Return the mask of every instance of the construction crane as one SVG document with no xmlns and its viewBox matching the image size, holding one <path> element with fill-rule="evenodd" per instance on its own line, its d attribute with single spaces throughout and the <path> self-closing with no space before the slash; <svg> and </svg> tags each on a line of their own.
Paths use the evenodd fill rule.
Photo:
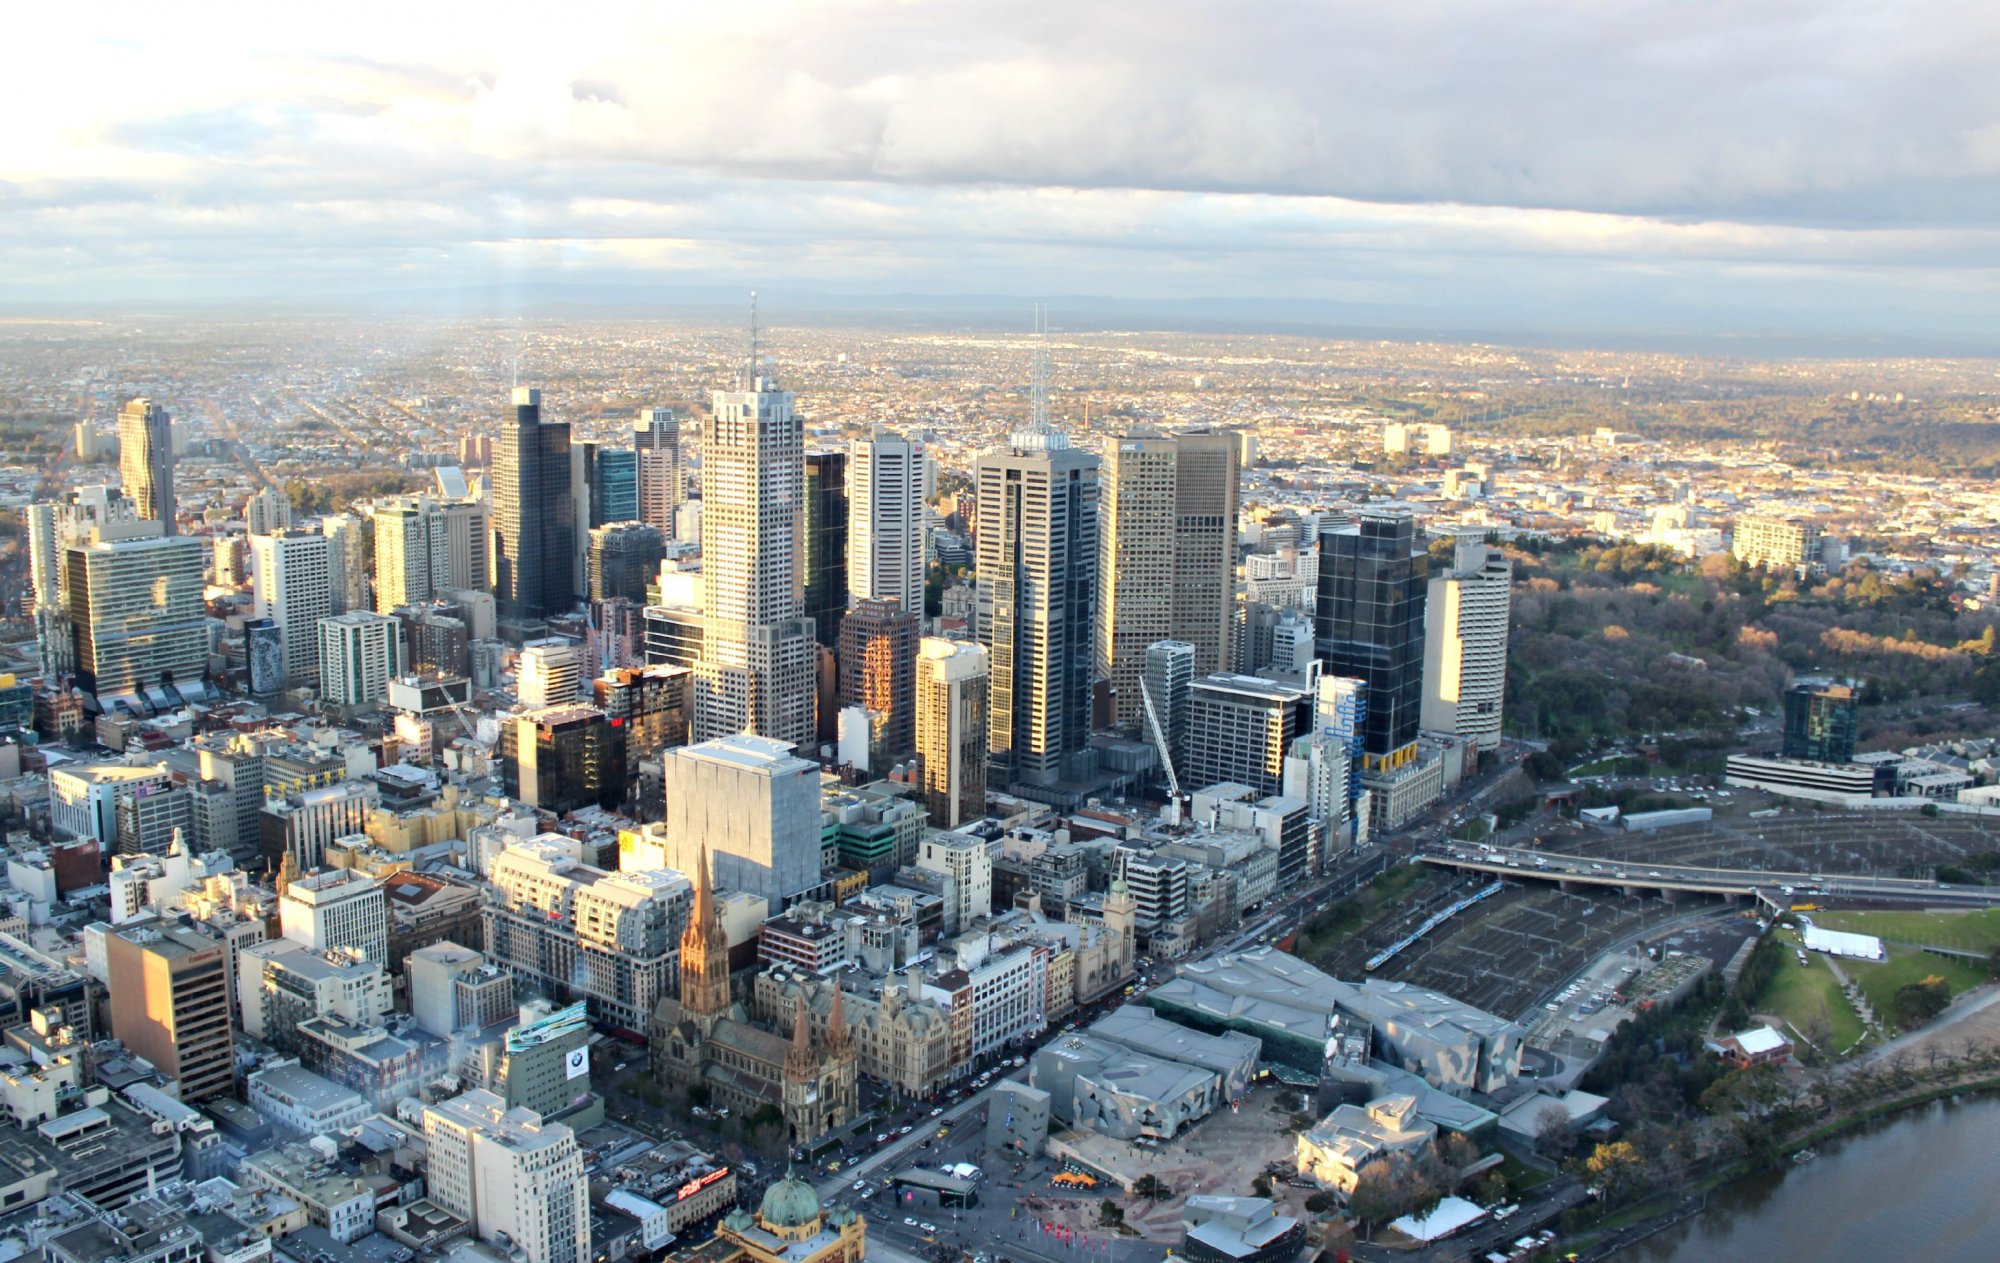
<svg viewBox="0 0 2000 1263">
<path fill-rule="evenodd" d="M 1181 819 L 1182 795 L 1167 741 L 1150 691 L 1142 674 L 1138 680 L 1143 704 L 1156 747 L 1168 780 L 1170 793 L 1169 801 L 1162 813 L 1162 822 L 1170 826 L 1178 825 Z"/>
</svg>

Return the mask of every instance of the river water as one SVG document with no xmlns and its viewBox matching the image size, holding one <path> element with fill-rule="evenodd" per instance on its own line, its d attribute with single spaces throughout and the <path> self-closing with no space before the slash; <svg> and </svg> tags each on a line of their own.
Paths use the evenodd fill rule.
<svg viewBox="0 0 2000 1263">
<path fill-rule="evenodd" d="M 1989 1096 L 1957 1102 L 1940 1102 L 1882 1120 L 1821 1146 L 1816 1161 L 1737 1182 L 1712 1194 L 1706 1211 L 1618 1254 L 1618 1263 L 1714 1263 L 1719 1260 L 1746 1260 L 1755 1263 L 1831 1263 L 1842 1260 L 1908 1260 L 1926 1263 L 1993 1263 L 2000 1258 L 2000 1098 Z"/>
</svg>

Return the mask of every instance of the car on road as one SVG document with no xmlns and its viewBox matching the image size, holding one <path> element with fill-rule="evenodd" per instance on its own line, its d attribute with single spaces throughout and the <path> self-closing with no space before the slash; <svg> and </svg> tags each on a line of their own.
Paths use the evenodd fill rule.
<svg viewBox="0 0 2000 1263">
<path fill-rule="evenodd" d="M 854 1191 L 862 1191 L 865 1185 L 865 1181 L 861 1180 L 856 1180 L 851 1187 Z"/>
<path fill-rule="evenodd" d="M 935 1107 L 930 1112 L 930 1117 L 937 1117 L 943 1114 L 944 1111 L 942 1107 Z"/>
<path fill-rule="evenodd" d="M 926 1222 L 920 1225 L 921 1229 L 926 1232 L 934 1234 L 938 1231 L 937 1227 L 933 1224 Z"/>
<path fill-rule="evenodd" d="M 905 1217 L 902 1222 L 904 1226 L 913 1227 L 918 1227 L 918 1221 L 913 1217 Z"/>
</svg>

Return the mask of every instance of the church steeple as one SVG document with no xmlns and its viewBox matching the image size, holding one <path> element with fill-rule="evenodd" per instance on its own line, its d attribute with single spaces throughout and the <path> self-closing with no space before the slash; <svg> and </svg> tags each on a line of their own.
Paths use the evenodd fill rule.
<svg viewBox="0 0 2000 1263">
<path fill-rule="evenodd" d="M 682 1008 L 690 1017 L 716 1017 L 727 1013 L 731 1003 L 727 936 L 722 926 L 711 883 L 705 843 L 699 847 L 693 898 L 686 927 L 682 933 L 680 964 Z"/>
<path fill-rule="evenodd" d="M 812 1047 L 807 1010 L 809 1001 L 802 991 L 796 999 L 794 1028 L 784 1070 L 786 1077 L 795 1080 L 816 1080 L 820 1060 Z"/>
<path fill-rule="evenodd" d="M 849 1052 L 851 1040 L 845 1017 L 841 989 L 835 982 L 825 1041 L 827 1055 L 831 1058 L 841 1058 Z"/>
</svg>

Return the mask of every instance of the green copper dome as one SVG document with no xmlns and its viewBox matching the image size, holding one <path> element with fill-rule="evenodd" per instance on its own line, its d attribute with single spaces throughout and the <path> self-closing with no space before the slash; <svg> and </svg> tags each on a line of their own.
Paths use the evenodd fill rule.
<svg viewBox="0 0 2000 1263">
<path fill-rule="evenodd" d="M 821 1208 L 819 1199 L 812 1186 L 795 1176 L 789 1175 L 767 1189 L 761 1202 L 760 1217 L 769 1228 L 798 1228 L 813 1225 L 819 1221 Z"/>
</svg>

